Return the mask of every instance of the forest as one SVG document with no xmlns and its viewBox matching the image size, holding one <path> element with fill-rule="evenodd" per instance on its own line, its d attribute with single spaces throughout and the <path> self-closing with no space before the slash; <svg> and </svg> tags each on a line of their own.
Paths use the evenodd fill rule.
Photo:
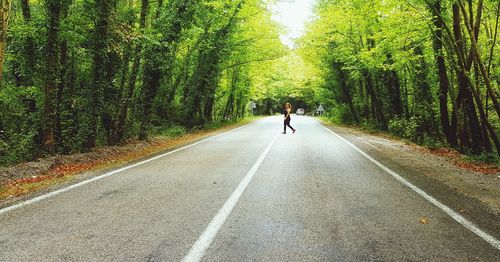
<svg viewBox="0 0 500 262">
<path fill-rule="evenodd" d="M 427 146 L 449 146 L 467 154 L 480 155 L 496 159 L 500 152 L 499 133 L 500 106 L 498 99 L 500 79 L 500 63 L 498 37 L 500 1 L 492 0 L 345 0 L 318 0 L 316 7 L 316 17 L 309 25 L 306 35 L 300 39 L 298 51 L 303 59 L 310 65 L 310 83 L 317 91 L 316 99 L 326 104 L 330 109 L 329 116 L 339 123 L 356 124 L 372 129 L 387 131 L 393 134 Z"/>
<path fill-rule="evenodd" d="M 285 56 L 288 51 L 279 40 L 279 28 L 272 20 L 266 3 L 258 0 L 203 0 L 2 0 L 2 32 L 0 38 L 0 69 L 2 73 L 0 92 L 0 165 L 7 165 L 51 154 L 66 154 L 91 150 L 97 146 L 116 145 L 131 139 L 144 139 L 170 128 L 194 129 L 215 121 L 229 121 L 247 116 L 252 89 L 269 77 L 273 61 Z"/>
<path fill-rule="evenodd" d="M 279 40 L 284 28 L 274 21 L 269 6 L 276 0 L 2 0 L 0 37 L 0 167 L 48 155 L 84 152 L 100 146 L 123 144 L 132 139 L 144 140 L 173 128 L 193 130 L 214 122 L 239 120 L 253 114 L 270 115 L 280 111 L 283 103 L 287 101 L 310 112 L 321 103 L 326 108 L 328 117 L 340 124 L 352 124 L 388 132 L 421 144 L 450 146 L 468 154 L 497 156 L 500 152 L 499 131 L 500 106 L 498 102 L 500 79 L 499 45 L 497 40 L 500 9 L 500 2 L 491 0 L 314 0 L 315 15 L 310 20 L 302 37 L 296 39 L 295 47 L 286 46 Z M 258 105 L 253 113 L 248 107 L 252 100 Z"/>
</svg>

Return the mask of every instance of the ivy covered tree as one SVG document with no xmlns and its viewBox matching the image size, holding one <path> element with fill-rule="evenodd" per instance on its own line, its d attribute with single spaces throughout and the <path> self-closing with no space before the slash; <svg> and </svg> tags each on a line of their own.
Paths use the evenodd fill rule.
<svg viewBox="0 0 500 262">
<path fill-rule="evenodd" d="M 186 1 L 174 0 L 53 0 L 35 1 L 25 0 L 9 1 L 2 1 L 2 20 L 0 36 L 0 58 L 3 66 L 0 93 L 0 164 L 5 165 L 36 158 L 48 154 L 81 152 L 105 145 L 115 145 L 134 138 L 145 139 L 170 126 L 179 125 L 185 128 L 197 128 L 215 121 L 239 119 L 246 116 L 250 98 L 256 84 L 257 64 L 277 59 L 285 50 L 279 40 L 278 26 L 272 20 L 268 1 L 250 0 L 243 1 L 219 0 Z"/>
<path fill-rule="evenodd" d="M 383 0 L 317 0 L 315 8 L 316 13 L 295 49 L 284 46 L 279 39 L 283 29 L 273 21 L 271 7 L 273 0 L 94 0 L 2 0 L 0 31 L 0 165 L 7 165 L 51 154 L 67 154 L 90 150 L 96 147 L 124 143 L 131 139 L 147 139 L 173 126 L 189 129 L 198 128 L 216 121 L 230 121 L 242 118 L 248 114 L 251 100 L 257 105 L 255 113 L 272 114 L 281 111 L 283 102 L 290 102 L 311 112 L 321 103 L 327 108 L 330 116 L 340 122 L 356 124 L 388 131 L 420 143 L 434 144 L 444 142 L 462 151 L 476 154 L 500 152 L 498 137 L 500 109 L 498 98 L 500 67 L 498 36 L 500 4 L 493 0 Z"/>
<path fill-rule="evenodd" d="M 442 141 L 465 152 L 477 154 L 484 152 L 500 152 L 500 145 L 497 137 L 499 128 L 498 95 L 498 70 L 499 66 L 497 36 L 500 4 L 496 1 L 430 0 L 416 0 L 408 1 L 320 0 L 316 8 L 317 17 L 309 26 L 308 32 L 301 40 L 299 52 L 310 64 L 316 67 L 320 78 L 314 84 L 326 91 L 317 99 L 333 109 L 331 113 L 339 122 L 357 123 L 382 129 L 418 142 L 432 144 Z"/>
</svg>

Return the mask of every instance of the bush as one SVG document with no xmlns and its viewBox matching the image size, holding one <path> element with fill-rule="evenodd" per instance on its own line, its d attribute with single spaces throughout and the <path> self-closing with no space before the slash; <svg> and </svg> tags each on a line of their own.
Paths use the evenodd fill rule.
<svg viewBox="0 0 500 262">
<path fill-rule="evenodd" d="M 434 149 L 444 147 L 446 146 L 443 142 L 439 140 L 432 137 L 426 136 L 425 135 L 422 141 L 422 145 L 429 148 Z"/>
<path fill-rule="evenodd" d="M 164 126 L 156 127 L 153 129 L 153 134 L 161 136 L 170 137 L 176 137 L 184 135 L 188 131 L 184 127 L 176 125 L 172 125 L 168 126 Z"/>
<path fill-rule="evenodd" d="M 390 133 L 397 136 L 407 139 L 415 141 L 417 137 L 418 119 L 415 117 L 411 117 L 410 119 L 400 118 L 391 119 L 389 122 L 388 128 Z"/>
<path fill-rule="evenodd" d="M 354 124 L 355 120 L 351 113 L 351 112 L 347 106 L 343 104 L 338 104 L 334 106 L 333 105 L 332 110 L 327 113 L 327 116 L 330 120 L 331 121 L 336 124 Z"/>
<path fill-rule="evenodd" d="M 483 153 L 479 155 L 470 155 L 466 158 L 472 162 L 486 163 L 491 164 L 500 165 L 500 157 L 495 153 Z"/>
<path fill-rule="evenodd" d="M 207 130 L 220 128 L 228 124 L 230 124 L 238 122 L 240 120 L 234 119 L 230 119 L 226 120 L 217 120 L 206 124 L 201 128 Z"/>
<path fill-rule="evenodd" d="M 361 125 L 362 129 L 369 131 L 378 131 L 380 130 L 377 123 L 374 120 L 364 119 L 361 121 Z"/>
<path fill-rule="evenodd" d="M 32 160 L 37 154 L 41 128 L 40 113 L 42 102 L 42 97 L 40 89 L 33 87 L 8 87 L 0 90 L 0 165 L 8 165 L 17 163 L 23 161 Z"/>
</svg>

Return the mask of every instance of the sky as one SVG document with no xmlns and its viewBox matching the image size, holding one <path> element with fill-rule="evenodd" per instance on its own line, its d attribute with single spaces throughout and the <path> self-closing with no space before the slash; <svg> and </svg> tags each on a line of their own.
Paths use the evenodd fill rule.
<svg viewBox="0 0 500 262">
<path fill-rule="evenodd" d="M 271 6 L 271 9 L 273 13 L 273 19 L 284 26 L 286 28 L 286 32 L 281 36 L 281 41 L 286 45 L 293 49 L 294 45 L 294 39 L 300 37 L 304 32 L 305 23 L 312 17 L 313 13 L 313 4 L 314 0 L 277 0 L 276 3 Z"/>
</svg>

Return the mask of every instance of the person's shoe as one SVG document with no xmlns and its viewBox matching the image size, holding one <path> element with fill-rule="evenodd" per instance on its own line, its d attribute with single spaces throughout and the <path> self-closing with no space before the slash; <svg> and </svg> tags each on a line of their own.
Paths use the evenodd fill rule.
<svg viewBox="0 0 500 262">
<path fill-rule="evenodd" d="M 286 134 L 286 132 L 282 132 L 282 134 Z"/>
<path fill-rule="evenodd" d="M 296 131 L 297 130 L 293 130 L 293 135 Z"/>
</svg>

